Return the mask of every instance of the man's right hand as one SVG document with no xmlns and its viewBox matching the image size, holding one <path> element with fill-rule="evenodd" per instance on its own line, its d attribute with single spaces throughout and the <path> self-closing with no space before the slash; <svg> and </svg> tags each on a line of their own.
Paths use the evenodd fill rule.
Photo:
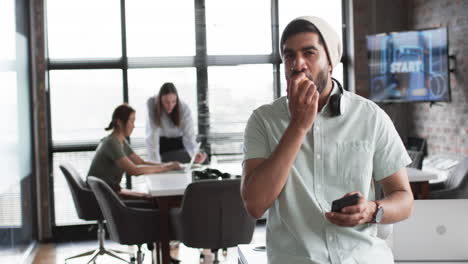
<svg viewBox="0 0 468 264">
<path fill-rule="evenodd" d="M 291 125 L 297 128 L 306 132 L 310 130 L 314 122 L 317 115 L 319 94 L 316 86 L 313 81 L 306 77 L 305 73 L 299 73 L 291 78 L 288 82 L 288 93 L 289 105 L 288 105 L 291 115 Z"/>
<path fill-rule="evenodd" d="M 315 85 L 310 79 L 302 80 L 306 78 L 305 73 L 301 72 L 288 80 L 288 95 L 289 101 L 288 105 L 291 115 L 291 122 L 283 134 L 280 140 L 268 158 L 256 158 L 244 160 L 241 193 L 244 204 L 249 214 L 256 218 L 260 218 L 279 196 L 285 186 L 294 162 L 303 142 L 304 136 L 311 127 L 315 120 L 317 113 L 319 95 Z"/>
</svg>

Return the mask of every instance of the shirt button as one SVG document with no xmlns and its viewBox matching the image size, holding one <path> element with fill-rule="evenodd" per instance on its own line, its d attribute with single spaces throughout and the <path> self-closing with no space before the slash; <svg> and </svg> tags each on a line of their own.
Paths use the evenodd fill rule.
<svg viewBox="0 0 468 264">
<path fill-rule="evenodd" d="M 333 236 L 330 235 L 329 238 L 330 241 L 333 241 Z"/>
<path fill-rule="evenodd" d="M 316 154 L 318 155 L 316 156 L 319 161 L 321 158 L 320 154 Z"/>
<path fill-rule="evenodd" d="M 316 128 L 316 131 L 320 131 L 318 130 L 320 129 L 319 126 L 314 127 Z"/>
</svg>

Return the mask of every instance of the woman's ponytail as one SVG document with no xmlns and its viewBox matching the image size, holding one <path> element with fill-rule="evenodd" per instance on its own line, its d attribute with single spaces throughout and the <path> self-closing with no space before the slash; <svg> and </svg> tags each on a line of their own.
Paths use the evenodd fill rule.
<svg viewBox="0 0 468 264">
<path fill-rule="evenodd" d="M 114 129 L 114 120 L 113 120 L 109 123 L 108 127 L 105 128 L 105 131 L 108 131 Z"/>
<path fill-rule="evenodd" d="M 131 114 L 135 112 L 135 110 L 127 104 L 125 103 L 120 105 L 114 110 L 114 111 L 112 115 L 112 120 L 109 124 L 107 128 L 105 128 L 106 131 L 110 130 L 115 129 L 118 127 L 118 120 L 122 121 L 121 122 L 124 127 L 127 123 Z"/>
</svg>

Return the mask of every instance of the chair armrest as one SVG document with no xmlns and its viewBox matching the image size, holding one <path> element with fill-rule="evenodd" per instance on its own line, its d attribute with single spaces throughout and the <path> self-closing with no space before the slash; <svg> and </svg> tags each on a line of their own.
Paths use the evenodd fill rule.
<svg viewBox="0 0 468 264">
<path fill-rule="evenodd" d="M 428 196 L 428 199 L 449 199 L 462 198 L 460 197 L 459 197 L 461 193 L 458 189 L 454 188 L 450 189 L 448 189 L 435 191 L 431 191 Z"/>
<path fill-rule="evenodd" d="M 125 209 L 124 216 L 130 224 L 131 223 L 136 227 L 141 227 L 148 226 L 148 223 L 154 223 L 153 227 L 154 226 L 159 226 L 159 217 L 160 215 L 159 210 L 154 209 L 150 209 L 131 207 L 126 207 Z"/>
<path fill-rule="evenodd" d="M 430 184 L 430 191 L 436 191 L 441 190 L 445 188 L 445 182 L 437 182 L 439 183 L 434 183 Z"/>
<path fill-rule="evenodd" d="M 154 214 L 158 214 L 159 216 L 159 210 L 157 209 L 140 208 L 136 207 L 126 207 L 126 213 L 130 214 L 134 214 L 139 215 L 139 214 L 143 215 Z"/>
<path fill-rule="evenodd" d="M 157 206 L 153 203 L 149 201 L 141 200 L 123 200 L 123 202 L 127 207 L 134 208 L 153 209 L 157 209 Z"/>
</svg>

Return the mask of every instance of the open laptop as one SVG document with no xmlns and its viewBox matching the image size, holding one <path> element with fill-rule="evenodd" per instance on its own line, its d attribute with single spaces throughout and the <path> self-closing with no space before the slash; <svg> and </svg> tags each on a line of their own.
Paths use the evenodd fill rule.
<svg viewBox="0 0 468 264">
<path fill-rule="evenodd" d="M 425 261 L 429 262 L 442 261 L 468 261 L 468 199 L 448 199 L 446 200 L 415 200 L 413 213 L 410 218 L 404 221 L 394 224 L 393 237 L 393 250 L 395 261 L 412 261 L 416 262 Z"/>
<path fill-rule="evenodd" d="M 190 162 L 188 163 L 181 164 L 182 169 L 178 170 L 175 170 L 172 172 L 177 173 L 186 173 L 191 172 L 193 165 L 195 161 L 196 156 L 196 152 L 197 154 L 201 145 L 201 143 L 200 141 L 197 145 L 195 153 L 191 158 Z"/>
</svg>

